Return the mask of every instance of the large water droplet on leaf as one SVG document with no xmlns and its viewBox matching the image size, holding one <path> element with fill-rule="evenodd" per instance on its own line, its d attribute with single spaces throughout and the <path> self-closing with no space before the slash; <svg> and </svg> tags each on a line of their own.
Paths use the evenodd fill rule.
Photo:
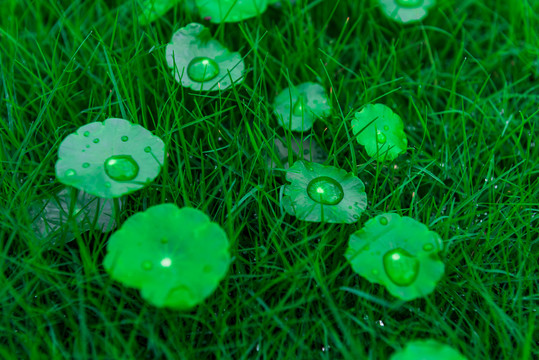
<svg viewBox="0 0 539 360">
<path fill-rule="evenodd" d="M 383 263 L 386 274 L 393 283 L 399 286 L 408 286 L 412 284 L 418 276 L 419 270 L 419 262 L 415 257 L 405 250 L 401 248 L 397 248 L 386 253 L 383 257 Z"/>
<path fill-rule="evenodd" d="M 302 116 L 305 110 L 304 101 L 303 97 L 300 96 L 296 102 L 293 107 L 293 115 L 296 116 Z"/>
<path fill-rule="evenodd" d="M 411 8 L 415 8 L 420 6 L 423 4 L 424 0 L 396 0 L 396 2 L 399 6 Z"/>
<path fill-rule="evenodd" d="M 381 144 L 385 143 L 387 139 L 386 138 L 385 134 L 384 134 L 380 132 L 378 132 L 377 135 L 377 139 L 378 143 L 382 143 Z"/>
<path fill-rule="evenodd" d="M 344 196 L 344 192 L 342 187 L 339 182 L 329 177 L 325 176 L 321 176 L 311 180 L 307 187 L 307 192 L 309 197 L 313 200 L 319 203 L 326 205 L 335 205 L 341 202 Z"/>
<path fill-rule="evenodd" d="M 104 163 L 105 171 L 110 178 L 117 181 L 128 181 L 134 179 L 137 175 L 139 171 L 139 165 L 135 161 L 130 155 L 116 155 L 108 158 Z"/>
<path fill-rule="evenodd" d="M 191 80 L 199 82 L 203 82 L 211 80 L 215 78 L 219 73 L 219 67 L 217 63 L 213 60 L 207 57 L 194 57 L 188 65 L 187 70 L 187 75 Z"/>
</svg>

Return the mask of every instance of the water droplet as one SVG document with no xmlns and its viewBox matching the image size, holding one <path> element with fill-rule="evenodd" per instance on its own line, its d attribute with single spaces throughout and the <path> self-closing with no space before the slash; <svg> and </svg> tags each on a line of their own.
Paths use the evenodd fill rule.
<svg viewBox="0 0 539 360">
<path fill-rule="evenodd" d="M 111 183 L 109 182 L 107 182 L 104 184 L 106 188 L 110 188 L 111 187 Z"/>
<path fill-rule="evenodd" d="M 100 140 L 97 138 L 96 137 L 93 141 L 93 143 L 97 143 L 95 144 L 99 143 Z"/>
<path fill-rule="evenodd" d="M 122 136 L 121 139 L 123 142 L 127 142 L 129 138 L 127 137 L 129 136 Z"/>
<path fill-rule="evenodd" d="M 305 102 L 302 96 L 300 96 L 296 102 L 293 107 L 293 115 L 296 116 L 302 116 L 305 110 L 304 102 Z"/>
<path fill-rule="evenodd" d="M 86 162 L 82 164 L 83 169 L 84 168 L 88 168 L 90 165 L 90 164 Z"/>
<path fill-rule="evenodd" d="M 428 243 L 424 245 L 423 248 L 424 251 L 431 251 L 435 248 L 434 247 L 432 244 Z"/>
<path fill-rule="evenodd" d="M 378 143 L 382 143 L 382 144 L 386 142 L 386 136 L 382 133 L 378 131 L 377 136 L 377 141 Z"/>
<path fill-rule="evenodd" d="M 379 222 L 382 225 L 387 225 L 388 223 L 388 219 L 385 217 L 380 217 Z"/>
<path fill-rule="evenodd" d="M 167 244 L 169 240 L 167 239 L 169 238 L 164 237 L 162 238 L 161 238 L 160 242 L 163 244 Z"/>
<path fill-rule="evenodd" d="M 396 0 L 397 5 L 404 7 L 413 8 L 415 8 L 420 6 L 423 4 L 424 0 Z"/>
<path fill-rule="evenodd" d="M 154 267 L 153 266 L 152 262 L 148 261 L 144 261 L 142 264 L 142 268 L 145 270 L 150 270 Z"/>
<path fill-rule="evenodd" d="M 386 274 L 393 283 L 399 286 L 408 286 L 412 284 L 418 276 L 419 270 L 419 262 L 415 257 L 405 250 L 401 248 L 397 248 L 386 253 L 383 257 L 383 263 Z"/>
<path fill-rule="evenodd" d="M 83 133 L 84 137 L 88 137 L 90 134 L 90 132 L 88 131 L 86 131 Z"/>
<path fill-rule="evenodd" d="M 67 177 L 71 177 L 76 175 L 76 171 L 72 169 L 69 169 L 65 171 L 64 175 Z"/>
<path fill-rule="evenodd" d="M 204 273 L 208 273 L 212 272 L 212 267 L 208 265 L 207 265 L 205 266 L 204 266 L 202 270 L 203 270 Z"/>
<path fill-rule="evenodd" d="M 148 146 L 144 148 L 144 151 L 147 153 L 151 152 L 151 150 L 152 150 L 150 146 Z"/>
<path fill-rule="evenodd" d="M 383 128 L 386 132 L 387 131 L 389 130 L 389 126 L 388 125 L 384 125 Z"/>
<path fill-rule="evenodd" d="M 372 272 L 372 274 L 376 276 L 377 275 L 379 275 L 379 271 L 376 269 L 374 269 L 370 272 Z"/>
<path fill-rule="evenodd" d="M 128 181 L 134 179 L 137 175 L 139 171 L 139 165 L 135 161 L 130 155 L 115 155 L 108 158 L 104 163 L 105 171 L 109 177 L 117 181 Z"/>
<path fill-rule="evenodd" d="M 217 63 L 213 60 L 207 57 L 195 57 L 189 62 L 187 69 L 187 74 L 190 79 L 197 82 L 203 82 L 211 80 L 215 78 L 219 73 L 219 67 Z"/>
<path fill-rule="evenodd" d="M 309 197 L 316 202 L 326 205 L 335 205 L 341 202 L 344 196 L 344 192 L 342 187 L 339 182 L 329 177 L 325 176 L 321 176 L 314 179 L 310 181 L 307 187 L 307 192 Z"/>
<path fill-rule="evenodd" d="M 90 145 L 88 144 L 87 143 L 86 148 L 90 148 Z M 83 151 L 84 151 L 84 150 L 83 149 Z"/>
</svg>

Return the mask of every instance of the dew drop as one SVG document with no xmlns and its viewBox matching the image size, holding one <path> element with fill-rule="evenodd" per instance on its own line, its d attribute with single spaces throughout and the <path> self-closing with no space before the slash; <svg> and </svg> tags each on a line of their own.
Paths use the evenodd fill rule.
<svg viewBox="0 0 539 360">
<path fill-rule="evenodd" d="M 383 133 L 379 132 L 377 134 L 377 141 L 378 143 L 382 143 L 382 144 L 386 142 L 386 137 Z"/>
<path fill-rule="evenodd" d="M 71 177 L 76 175 L 76 171 L 72 169 L 69 169 L 65 171 L 64 175 L 67 177 Z"/>
<path fill-rule="evenodd" d="M 162 238 L 161 238 L 160 242 L 163 244 L 167 244 L 169 242 L 168 238 L 164 237 Z"/>
<path fill-rule="evenodd" d="M 411 8 L 415 8 L 420 6 L 423 4 L 424 0 L 396 0 L 397 5 L 399 5 L 403 7 Z"/>
<path fill-rule="evenodd" d="M 376 276 L 379 275 L 379 271 L 377 269 L 373 269 L 371 272 L 372 274 Z"/>
<path fill-rule="evenodd" d="M 148 146 L 144 148 L 144 151 L 147 153 L 151 152 L 151 150 L 152 150 L 150 146 Z"/>
<path fill-rule="evenodd" d="M 93 141 L 93 143 L 97 143 L 95 144 L 99 143 L 100 140 L 97 138 L 96 137 Z"/>
<path fill-rule="evenodd" d="M 82 164 L 83 169 L 84 168 L 88 168 L 90 165 L 90 164 L 86 162 Z"/>
<path fill-rule="evenodd" d="M 127 142 L 129 138 L 127 137 L 129 136 L 122 136 L 121 139 L 123 142 Z"/>
<path fill-rule="evenodd" d="M 423 250 L 426 251 L 431 251 L 435 248 L 434 247 L 432 244 L 428 243 L 424 245 L 423 246 Z"/>
<path fill-rule="evenodd" d="M 154 267 L 153 266 L 152 262 L 148 261 L 144 261 L 142 264 L 142 268 L 145 270 L 150 270 Z"/>
<path fill-rule="evenodd" d="M 213 60 L 207 57 L 195 57 L 189 62 L 187 69 L 187 74 L 190 79 L 197 82 L 203 82 L 211 80 L 215 78 L 219 73 L 219 67 L 217 63 Z"/>
<path fill-rule="evenodd" d="M 399 286 L 408 286 L 412 284 L 418 276 L 419 270 L 419 262 L 415 257 L 405 250 L 401 248 L 397 248 L 386 253 L 383 257 L 383 263 L 386 274 L 393 283 Z"/>
<path fill-rule="evenodd" d="M 104 184 L 106 188 L 110 188 L 111 187 L 111 183 L 109 182 L 107 182 Z"/>
<path fill-rule="evenodd" d="M 307 193 L 310 198 L 314 201 L 326 205 L 335 205 L 340 203 L 344 197 L 344 192 L 342 187 L 339 182 L 329 177 L 325 176 L 321 176 L 311 180 L 307 186 Z"/>
<path fill-rule="evenodd" d="M 388 125 L 384 125 L 383 129 L 386 131 L 388 131 L 389 130 L 389 126 Z"/>
<path fill-rule="evenodd" d="M 134 179 L 137 175 L 139 171 L 139 165 L 135 161 L 130 155 L 114 155 L 105 160 L 104 167 L 105 167 L 105 171 L 110 178 L 117 181 L 128 181 Z"/>
<path fill-rule="evenodd" d="M 296 102 L 293 107 L 293 115 L 296 116 L 302 116 L 302 115 L 304 112 L 305 111 L 304 100 L 302 96 L 300 96 Z"/>
<path fill-rule="evenodd" d="M 203 270 L 204 273 L 208 273 L 212 272 L 212 267 L 208 265 L 207 265 L 205 266 L 204 266 L 202 270 Z"/>
<path fill-rule="evenodd" d="M 86 131 L 83 133 L 84 137 L 88 137 L 90 134 L 90 132 L 88 131 Z"/>
<path fill-rule="evenodd" d="M 385 217 L 380 217 L 379 222 L 382 225 L 387 225 L 388 223 L 388 219 Z"/>
<path fill-rule="evenodd" d="M 87 143 L 86 148 L 90 148 L 90 145 L 88 144 Z"/>
</svg>

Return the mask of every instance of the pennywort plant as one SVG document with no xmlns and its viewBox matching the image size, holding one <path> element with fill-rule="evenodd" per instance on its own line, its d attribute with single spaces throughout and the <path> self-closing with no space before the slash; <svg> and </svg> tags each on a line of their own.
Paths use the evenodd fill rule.
<svg viewBox="0 0 539 360">
<path fill-rule="evenodd" d="M 219 225 L 210 221 L 209 217 L 200 210 L 187 207 L 179 209 L 175 204 L 162 204 L 150 207 L 146 211 L 137 213 L 126 220 L 120 229 L 110 237 L 107 247 L 107 253 L 103 265 L 112 278 L 129 287 L 140 289 L 143 298 L 156 307 L 167 307 L 180 310 L 187 310 L 200 303 L 214 291 L 227 272 L 231 260 L 227 235 Z"/>
<path fill-rule="evenodd" d="M 231 52 L 211 37 L 209 30 L 199 23 L 192 23 L 176 31 L 166 49 L 166 58 L 168 66 L 173 69 L 172 74 L 181 85 L 197 91 L 213 91 L 224 90 L 243 81 L 244 63 L 240 54 L 235 52 Z"/>
<path fill-rule="evenodd" d="M 392 161 L 407 150 L 408 141 L 404 129 L 404 125 L 400 117 L 396 114 L 388 107 L 382 104 L 368 104 L 359 111 L 355 115 L 351 122 L 353 132 L 359 144 L 364 146 L 368 155 L 380 161 Z"/>
<path fill-rule="evenodd" d="M 123 119 L 111 118 L 101 122 L 95 122 L 84 125 L 64 139 L 60 145 L 55 169 L 57 178 L 63 183 L 102 198 L 116 198 L 138 190 L 151 183 L 158 175 L 164 162 L 164 144 L 162 140 L 143 127 Z"/>
<path fill-rule="evenodd" d="M 436 0 L 379 0 L 382 11 L 387 17 L 397 22 L 404 23 L 419 21 L 426 17 L 428 13 L 428 10 L 436 4 Z"/>
<path fill-rule="evenodd" d="M 385 213 L 367 221 L 363 228 L 353 233 L 350 237 L 345 256 L 355 272 L 373 283 L 384 285 L 391 294 L 403 300 L 407 301 L 430 294 L 443 275 L 445 267 L 438 254 L 443 250 L 443 243 L 441 237 L 435 232 L 430 230 L 423 224 L 410 217 L 405 217 L 392 213 Z"/>
<path fill-rule="evenodd" d="M 331 109 L 328 98 L 323 87 L 319 84 L 310 82 L 306 82 L 296 86 L 292 86 L 280 92 L 274 100 L 274 112 L 278 119 L 280 125 L 287 129 L 294 131 L 306 131 L 310 129 L 316 119 L 330 115 Z"/>
<path fill-rule="evenodd" d="M 367 197 L 364 184 L 357 176 L 338 168 L 301 160 L 296 162 L 286 173 L 286 180 L 292 183 L 284 186 L 284 194 L 281 203 L 285 211 L 303 221 L 335 223 L 353 223 L 357 222 L 362 212 L 367 208 Z"/>
</svg>

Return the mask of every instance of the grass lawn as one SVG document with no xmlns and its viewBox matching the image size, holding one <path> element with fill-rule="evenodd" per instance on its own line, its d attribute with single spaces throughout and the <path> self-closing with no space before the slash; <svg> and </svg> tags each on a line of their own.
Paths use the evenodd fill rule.
<svg viewBox="0 0 539 360">
<path fill-rule="evenodd" d="M 539 297 L 538 257 L 539 251 L 539 0 L 443 0 L 422 22 L 403 25 L 384 17 L 375 0 L 298 1 L 239 23 L 211 24 L 177 3 L 166 15 L 146 27 L 138 24 L 135 0 L 0 0 L 0 359 L 387 359 L 411 340 L 431 337 L 460 351 L 469 359 L 539 359 L 537 313 Z M 64 186 L 54 177 L 59 143 L 83 124 L 118 117 L 140 124 L 165 141 L 167 156 L 162 172 L 151 185 L 126 197 L 119 218 L 120 223 L 151 206 L 169 202 L 202 210 L 228 234 L 232 259 L 229 271 L 215 292 L 190 312 L 156 308 L 142 299 L 139 292 L 111 279 L 102 264 L 109 235 L 96 230 L 76 233 L 75 241 L 46 248 L 38 246 L 28 209 L 35 201 L 58 191 Z M 305 81 L 319 82 L 327 90 L 333 110 L 306 132 L 294 134 L 319 145 L 328 156 L 326 163 L 356 174 L 365 183 L 369 206 L 355 225 L 302 222 L 284 212 L 279 202 L 286 169 L 268 167 L 268 155 L 278 159 L 276 139 L 290 145 L 293 133 L 279 126 L 271 102 L 282 89 Z M 344 256 L 350 234 L 360 229 L 368 219 L 387 211 L 417 219 L 443 238 L 445 274 L 432 294 L 406 303 L 352 271 Z M 166 64 L 165 48 L 173 32 L 191 22 L 202 22 L 223 45 L 245 57 L 245 82 L 223 92 L 197 92 L 177 84 Z M 354 139 L 349 123 L 356 112 L 367 103 L 383 103 L 402 117 L 408 139 L 408 151 L 390 163 L 376 163 Z"/>
</svg>

